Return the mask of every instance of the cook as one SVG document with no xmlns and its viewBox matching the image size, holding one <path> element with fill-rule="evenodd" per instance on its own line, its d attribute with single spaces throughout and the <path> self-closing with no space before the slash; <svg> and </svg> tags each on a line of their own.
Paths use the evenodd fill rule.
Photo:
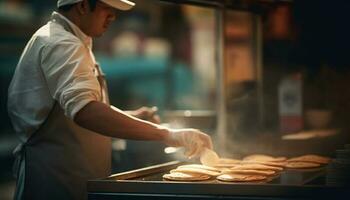
<svg viewBox="0 0 350 200">
<path fill-rule="evenodd" d="M 15 150 L 16 159 L 15 168 L 17 179 L 15 199 L 87 199 L 86 182 L 90 179 L 102 178 L 111 174 L 111 137 L 128 139 L 161 141 L 170 146 L 183 146 L 190 157 L 198 156 L 205 148 L 212 149 L 212 142 L 208 135 L 198 130 L 192 129 L 170 129 L 153 122 L 159 122 L 158 116 L 154 114 L 155 110 L 146 107 L 132 112 L 126 112 L 114 107 L 109 104 L 107 88 L 103 73 L 98 65 L 92 52 L 92 38 L 101 36 L 116 17 L 116 10 L 128 10 L 135 6 L 134 2 L 126 0 L 57 0 L 58 11 L 52 13 L 51 18 L 47 24 L 42 27 L 35 33 L 27 44 L 20 58 L 8 91 L 8 110 L 12 123 L 22 142 Z"/>
</svg>

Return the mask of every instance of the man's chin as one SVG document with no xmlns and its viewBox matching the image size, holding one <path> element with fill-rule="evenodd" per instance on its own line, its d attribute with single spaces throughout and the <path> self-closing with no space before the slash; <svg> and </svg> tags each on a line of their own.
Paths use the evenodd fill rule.
<svg viewBox="0 0 350 200">
<path fill-rule="evenodd" d="M 105 32 L 100 32 L 102 33 L 97 33 L 91 36 L 91 37 L 96 38 L 103 36 Z"/>
<path fill-rule="evenodd" d="M 104 35 L 104 31 L 103 33 L 98 34 L 96 37 L 100 37 Z"/>
</svg>

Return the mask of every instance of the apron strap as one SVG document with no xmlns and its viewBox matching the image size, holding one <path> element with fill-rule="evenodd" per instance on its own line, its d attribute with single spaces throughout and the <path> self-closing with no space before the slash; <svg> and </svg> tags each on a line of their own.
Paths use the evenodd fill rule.
<svg viewBox="0 0 350 200">
<path fill-rule="evenodd" d="M 17 145 L 13 152 L 13 154 L 15 158 L 15 160 L 13 166 L 13 175 L 16 179 L 17 178 L 19 177 L 18 173 L 19 173 L 20 166 L 23 159 L 24 153 L 24 147 L 25 143 L 21 143 Z"/>
<path fill-rule="evenodd" d="M 14 199 L 16 200 L 20 200 L 24 198 L 25 172 L 25 143 L 20 143 L 15 149 L 13 152 L 13 153 L 15 157 L 15 161 L 13 167 L 13 175 L 16 179 L 16 189 Z"/>
</svg>

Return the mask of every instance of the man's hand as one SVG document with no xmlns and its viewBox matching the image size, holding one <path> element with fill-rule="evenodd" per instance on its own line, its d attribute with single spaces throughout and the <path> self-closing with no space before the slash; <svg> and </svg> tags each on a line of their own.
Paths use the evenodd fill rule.
<svg viewBox="0 0 350 200">
<path fill-rule="evenodd" d="M 157 115 L 158 108 L 156 107 L 142 107 L 138 109 L 133 111 L 127 111 L 128 114 L 130 114 L 135 117 L 144 120 L 149 121 L 153 123 L 160 124 L 160 118 L 158 114 Z"/>
<path fill-rule="evenodd" d="M 165 139 L 164 143 L 170 146 L 177 147 L 184 147 L 185 149 L 185 155 L 190 158 L 197 157 L 199 157 L 204 150 L 205 148 L 212 149 L 213 149 L 212 141 L 209 135 L 206 134 L 198 130 L 194 129 L 171 129 L 169 132 L 169 136 Z"/>
</svg>

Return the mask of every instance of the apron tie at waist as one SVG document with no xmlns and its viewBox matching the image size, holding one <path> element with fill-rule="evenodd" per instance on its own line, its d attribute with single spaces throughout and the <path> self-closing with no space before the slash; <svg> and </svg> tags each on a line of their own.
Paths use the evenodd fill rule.
<svg viewBox="0 0 350 200">
<path fill-rule="evenodd" d="M 13 166 L 13 175 L 16 179 L 18 177 L 21 166 L 22 161 L 24 161 L 23 156 L 24 158 L 24 152 L 25 144 L 23 143 L 21 143 L 17 145 L 13 152 L 13 154 L 15 158 L 15 160 Z"/>
<path fill-rule="evenodd" d="M 15 157 L 15 159 L 13 167 L 13 175 L 16 179 L 16 189 L 14 198 L 15 200 L 19 200 L 24 199 L 24 189 L 25 169 L 25 144 L 23 143 L 19 143 L 21 144 L 17 145 L 13 152 L 13 154 Z"/>
</svg>

